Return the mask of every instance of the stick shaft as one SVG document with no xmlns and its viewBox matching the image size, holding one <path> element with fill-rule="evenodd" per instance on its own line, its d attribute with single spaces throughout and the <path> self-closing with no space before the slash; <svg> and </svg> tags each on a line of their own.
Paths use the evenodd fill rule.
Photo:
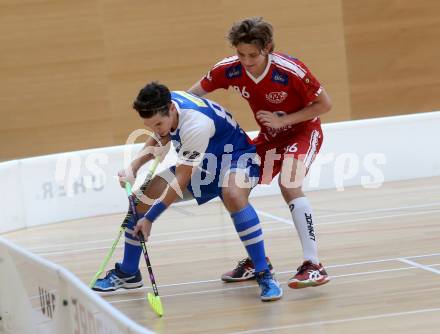
<svg viewBox="0 0 440 334">
<path fill-rule="evenodd" d="M 117 246 L 118 243 L 127 226 L 127 222 L 124 220 L 120 227 L 119 232 L 117 238 L 113 242 L 111 249 L 107 253 L 98 270 L 95 274 L 91 281 L 90 280 L 89 287 L 92 289 L 99 277 L 104 271 Z M 145 191 L 155 172 L 158 166 L 160 161 L 160 159 L 158 156 L 153 162 L 149 170 L 144 183 L 141 187 L 141 192 Z M 137 211 L 133 211 L 133 207 L 131 207 L 132 214 Z M 134 218 L 137 223 L 137 213 Z M 131 196 L 131 185 L 130 187 L 130 198 Z M 135 205 L 134 208 L 135 210 Z"/>
<path fill-rule="evenodd" d="M 155 295 L 158 296 L 158 290 L 156 284 L 155 279 L 148 253 L 143 234 L 140 232 L 138 235 L 139 240 L 143 251 L 144 258 L 146 262 L 146 263 L 153 289 Z M 132 209 L 133 215 L 135 217 L 136 221 L 138 220 L 138 216 L 136 207 L 132 195 L 129 196 L 129 201 L 131 209 Z"/>
<path fill-rule="evenodd" d="M 152 266 L 149 258 L 147 249 L 144 238 L 142 234 L 143 233 L 139 233 L 139 237 L 141 245 L 143 250 L 144 258 L 146 262 L 147 268 L 150 276 L 150 280 L 152 284 L 153 291 L 156 297 L 157 296 L 159 295 L 154 275 L 152 270 Z"/>
</svg>

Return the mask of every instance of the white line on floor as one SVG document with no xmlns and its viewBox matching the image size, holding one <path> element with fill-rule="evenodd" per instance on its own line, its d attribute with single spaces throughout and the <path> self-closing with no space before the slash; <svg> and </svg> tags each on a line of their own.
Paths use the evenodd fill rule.
<svg viewBox="0 0 440 334">
<path fill-rule="evenodd" d="M 356 317 L 333 320 L 311 322 L 307 322 L 282 326 L 277 326 L 264 328 L 260 328 L 252 330 L 236 332 L 232 332 L 228 334 L 246 334 L 266 332 L 272 332 L 276 330 L 281 330 L 297 328 L 305 327 L 318 326 L 337 324 L 356 321 L 361 321 L 395 317 L 426 313 L 439 312 L 440 308 L 432 308 L 430 309 L 420 309 L 408 311 L 391 313 L 385 313 L 367 316 Z"/>
<path fill-rule="evenodd" d="M 148 245 L 149 245 L 180 242 L 184 241 L 193 240 L 204 240 L 222 238 L 228 237 L 232 238 L 234 237 L 238 238 L 237 233 L 235 232 L 230 232 L 228 233 L 217 234 L 207 235 L 195 236 L 183 238 L 170 239 L 160 240 L 156 240 L 148 241 Z M 58 251 L 37 253 L 38 255 L 43 256 L 59 255 L 64 254 L 69 254 L 87 252 L 99 250 L 107 250 L 111 247 L 107 246 L 108 247 L 98 247 L 82 249 L 78 249 L 62 251 Z M 287 227 L 283 226 L 281 227 L 276 227 L 272 228 L 264 229 L 265 232 L 283 230 Z M 123 248 L 124 244 L 123 239 L 119 246 L 116 247 L 116 249 Z"/>
<path fill-rule="evenodd" d="M 154 238 L 171 235 L 193 234 L 196 233 L 213 231 L 224 230 L 234 231 L 233 224 L 227 224 L 217 227 L 208 228 L 192 229 L 183 230 L 179 231 L 167 232 L 163 232 L 155 233 L 153 237 Z M 97 240 L 81 241 L 70 243 L 64 243 L 54 244 L 32 248 L 27 249 L 32 252 L 40 250 L 47 250 L 53 248 L 63 248 L 71 246 L 78 246 L 83 244 L 87 244 L 100 243 L 105 242 L 110 243 L 114 241 L 114 239 L 101 239 Z M 264 226 L 269 225 L 273 225 L 277 223 L 274 218 L 272 221 L 263 221 L 262 224 Z M 103 249 L 101 248 L 97 248 L 93 250 L 99 249 Z"/>
<path fill-rule="evenodd" d="M 293 221 L 291 220 L 276 216 L 266 212 L 264 212 L 260 210 L 256 210 L 256 211 L 258 215 L 266 217 L 289 225 L 293 225 Z"/>
<path fill-rule="evenodd" d="M 368 217 L 363 218 L 359 219 L 353 219 L 342 221 L 329 222 L 325 223 L 317 224 L 320 225 L 334 225 L 338 224 L 363 223 L 374 223 L 373 220 L 377 220 L 381 219 L 392 218 L 415 215 L 419 215 L 431 214 L 435 212 L 440 212 L 440 210 L 432 210 L 430 211 L 407 213 L 391 215 Z M 153 240 L 149 241 L 149 244 L 158 244 L 183 241 L 193 240 L 223 238 L 229 236 L 235 235 L 235 231 L 230 233 L 225 233 L 212 235 L 208 235 L 196 236 L 184 238 L 171 239 L 159 240 Z M 36 253 L 41 256 L 45 256 L 77 253 L 94 251 L 99 250 L 106 250 L 110 247 L 100 247 L 77 249 L 71 250 Z M 285 226 L 277 228 L 264 228 L 263 231 L 266 232 L 281 230 L 290 228 L 290 226 Z M 35 250 L 30 249 L 31 252 Z M 116 248 L 123 247 L 120 246 Z"/>
<path fill-rule="evenodd" d="M 315 219 L 319 221 L 322 218 L 327 218 L 353 214 L 354 215 L 361 214 L 365 212 L 387 212 L 399 210 L 419 208 L 435 206 L 440 204 L 437 202 L 426 204 L 388 208 L 366 211 L 362 211 L 324 215 L 315 215 Z M 434 212 L 439 212 L 440 210 L 428 210 L 428 211 L 405 213 L 394 215 L 377 216 L 360 218 L 361 219 L 352 219 L 341 221 L 327 222 L 319 223 L 316 225 L 329 225 L 356 222 L 360 222 L 377 219 L 398 217 L 411 215 L 426 214 Z M 79 242 L 55 244 L 27 249 L 30 251 L 35 252 L 45 250 L 49 250 L 52 248 L 65 248 L 71 246 L 77 246 L 96 243 L 107 242 L 111 242 L 115 239 L 101 239 L 99 240 L 79 241 Z M 232 225 L 225 225 L 217 227 L 196 229 L 185 230 L 170 232 L 155 233 L 153 238 L 169 235 L 179 234 L 180 235 L 187 233 L 204 232 L 230 229 L 233 232 Z M 289 225 L 294 225 L 291 220 L 281 217 L 259 210 L 256 212 L 261 216 L 271 219 L 274 221 Z M 80 251 L 87 251 L 107 249 L 107 245 L 106 247 L 89 248 Z M 62 254 L 64 253 L 57 251 L 53 253 L 49 252 L 42 253 L 39 255 Z M 263 225 L 274 224 L 270 221 L 264 221 Z M 76 252 L 76 250 L 72 250 L 72 252 Z"/>
<path fill-rule="evenodd" d="M 359 266 L 377 263 L 390 262 L 395 261 L 399 261 L 399 258 L 387 258 L 389 259 L 372 260 L 342 264 L 332 265 L 326 266 L 327 269 L 340 268 L 355 266 Z M 173 283 L 169 284 L 158 285 L 159 288 L 179 286 L 188 285 L 193 285 L 209 283 L 217 283 L 222 281 L 219 279 L 211 279 L 207 280 L 203 280 L 186 282 Z M 148 290 L 152 288 L 149 288 L 144 287 L 139 289 L 133 290 L 122 290 L 107 294 L 108 295 L 119 295 L 124 294 L 131 293 L 144 290 Z M 432 253 L 430 254 L 426 254 L 411 256 L 406 257 L 406 259 L 411 258 L 422 258 L 440 256 L 440 253 Z M 292 274 L 295 272 L 290 270 L 288 271 L 276 271 L 276 275 L 278 276 L 286 274 Z M 348 274 L 344 276 L 352 276 L 357 274 Z M 369 273 L 376 273 L 376 271 L 366 272 Z M 414 269 L 412 268 L 404 267 L 407 269 Z M 431 266 L 437 266 L 436 264 Z M 336 275 L 331 277 L 337 277 Z M 105 293 L 101 295 L 106 295 Z M 391 272 L 393 269 L 390 269 Z"/>
<path fill-rule="evenodd" d="M 233 287 L 217 289 L 209 289 L 205 290 L 188 292 L 172 294 L 164 295 L 160 295 L 161 298 L 165 298 L 183 296 L 187 295 L 204 294 L 219 292 L 225 292 L 235 290 L 245 289 L 250 288 L 256 288 L 256 283 L 252 285 L 241 285 L 237 287 Z M 413 266 L 405 267 L 389 269 L 385 269 L 381 270 L 360 272 L 347 274 L 335 275 L 330 276 L 332 279 L 357 276 L 388 273 L 391 272 L 417 269 Z M 126 302 L 137 301 L 145 299 L 145 295 L 141 298 L 134 298 L 109 301 L 109 303 L 122 303 Z M 158 289 L 165 287 L 182 285 L 187 283 L 176 283 L 178 284 L 166 285 L 158 286 Z M 218 281 L 220 284 L 221 280 L 208 280 L 210 281 L 205 281 L 189 282 L 194 284 L 198 283 L 213 282 Z M 151 288 L 136 289 L 137 293 L 138 292 L 146 290 L 151 290 Z M 430 266 L 439 266 L 440 264 L 434 264 Z M 281 282 L 281 285 L 285 285 L 287 282 Z M 118 295 L 123 293 L 117 293 L 112 295 Z"/>
<path fill-rule="evenodd" d="M 350 214 L 356 215 L 372 213 L 384 212 L 397 211 L 410 209 L 414 209 L 430 207 L 435 207 L 440 205 L 440 202 L 434 202 L 430 203 L 406 206 L 392 207 L 382 208 L 378 209 L 358 210 L 349 211 L 345 212 L 335 213 L 324 215 L 320 215 L 316 217 L 323 218 L 328 218 L 341 216 L 348 215 L 352 215 Z"/>
<path fill-rule="evenodd" d="M 420 264 L 416 262 L 409 260 L 406 258 L 398 258 L 398 259 L 400 262 L 408 264 L 420 269 L 424 270 L 440 275 L 440 270 L 438 270 L 429 266 Z"/>
<path fill-rule="evenodd" d="M 381 216 L 366 217 L 358 219 L 351 219 L 339 221 L 330 222 L 318 223 L 317 226 L 326 225 L 343 224 L 350 223 L 363 222 L 367 221 L 380 219 L 384 218 L 388 218 L 405 217 L 410 216 L 430 214 L 440 212 L 440 210 L 428 210 L 430 211 L 412 212 L 405 212 L 407 213 L 389 215 Z"/>
</svg>

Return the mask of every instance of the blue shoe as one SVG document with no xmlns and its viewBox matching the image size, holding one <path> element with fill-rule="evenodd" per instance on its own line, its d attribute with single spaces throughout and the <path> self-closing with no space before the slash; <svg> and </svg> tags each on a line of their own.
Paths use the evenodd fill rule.
<svg viewBox="0 0 440 334">
<path fill-rule="evenodd" d="M 279 283 L 274 279 L 270 271 L 266 270 L 267 271 L 260 272 L 256 274 L 256 279 L 261 289 L 261 301 L 273 301 L 281 299 L 283 292 L 281 287 Z"/>
<path fill-rule="evenodd" d="M 96 291 L 103 292 L 110 292 L 115 291 L 119 289 L 133 289 L 142 287 L 143 283 L 140 271 L 139 270 L 134 274 L 130 275 L 125 273 L 120 270 L 120 263 L 115 263 L 115 269 L 109 270 L 104 278 L 98 279 L 93 288 L 92 289 Z"/>
</svg>

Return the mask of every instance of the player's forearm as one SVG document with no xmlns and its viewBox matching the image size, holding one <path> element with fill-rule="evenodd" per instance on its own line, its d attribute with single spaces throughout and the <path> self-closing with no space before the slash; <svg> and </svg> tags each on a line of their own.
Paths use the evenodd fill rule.
<svg viewBox="0 0 440 334">
<path fill-rule="evenodd" d="M 283 116 L 283 120 L 285 125 L 291 125 L 299 123 L 306 121 L 311 120 L 324 114 L 330 111 L 332 106 L 331 101 L 327 93 L 323 90 L 316 100 L 312 103 L 301 110 L 297 112 Z"/>
<path fill-rule="evenodd" d="M 208 93 L 202 88 L 200 81 L 198 81 L 190 88 L 189 88 L 188 92 L 201 97 Z"/>
<path fill-rule="evenodd" d="M 136 175 L 138 170 L 145 164 L 149 161 L 153 159 L 153 155 L 151 154 L 146 154 L 148 155 L 143 155 L 135 158 L 131 163 L 130 165 L 134 175 Z"/>
<path fill-rule="evenodd" d="M 145 164 L 159 155 L 161 156 L 165 156 L 169 149 L 168 141 L 169 143 L 169 138 L 164 138 L 158 139 L 153 137 L 149 137 L 146 141 L 141 151 L 139 152 L 131 163 L 131 167 L 136 176 L 137 171 Z"/>
<path fill-rule="evenodd" d="M 310 120 L 311 120 L 324 114 L 330 110 L 316 103 L 312 103 L 314 104 L 310 105 L 299 111 L 291 114 L 285 115 L 283 118 L 284 124 L 285 126 L 290 125 L 292 125 Z"/>
<path fill-rule="evenodd" d="M 142 149 L 136 156 L 130 164 L 133 171 L 135 175 L 140 168 L 149 161 L 153 159 L 154 157 L 154 153 L 153 155 L 154 150 L 154 146 L 152 146 L 150 142 L 146 142 Z"/>
</svg>

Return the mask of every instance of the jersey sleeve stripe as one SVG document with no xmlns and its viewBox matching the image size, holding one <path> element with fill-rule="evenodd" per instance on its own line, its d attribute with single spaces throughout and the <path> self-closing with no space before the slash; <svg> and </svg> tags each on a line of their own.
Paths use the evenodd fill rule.
<svg viewBox="0 0 440 334">
<path fill-rule="evenodd" d="M 288 70 L 303 79 L 306 75 L 306 71 L 299 66 L 293 62 L 286 59 L 277 54 L 273 54 L 274 57 L 272 58 L 274 63 L 282 68 L 286 70 Z"/>
<path fill-rule="evenodd" d="M 214 65 L 212 69 L 216 69 L 218 67 L 231 64 L 235 62 L 239 62 L 238 57 L 236 56 L 230 56 L 232 57 L 228 57 L 219 62 Z"/>
<path fill-rule="evenodd" d="M 289 59 L 287 56 L 282 54 L 276 53 L 277 56 L 286 61 L 293 64 L 302 70 L 302 71 L 307 72 L 307 69 L 305 68 L 301 65 L 302 63 L 295 62 L 293 59 Z"/>
</svg>

